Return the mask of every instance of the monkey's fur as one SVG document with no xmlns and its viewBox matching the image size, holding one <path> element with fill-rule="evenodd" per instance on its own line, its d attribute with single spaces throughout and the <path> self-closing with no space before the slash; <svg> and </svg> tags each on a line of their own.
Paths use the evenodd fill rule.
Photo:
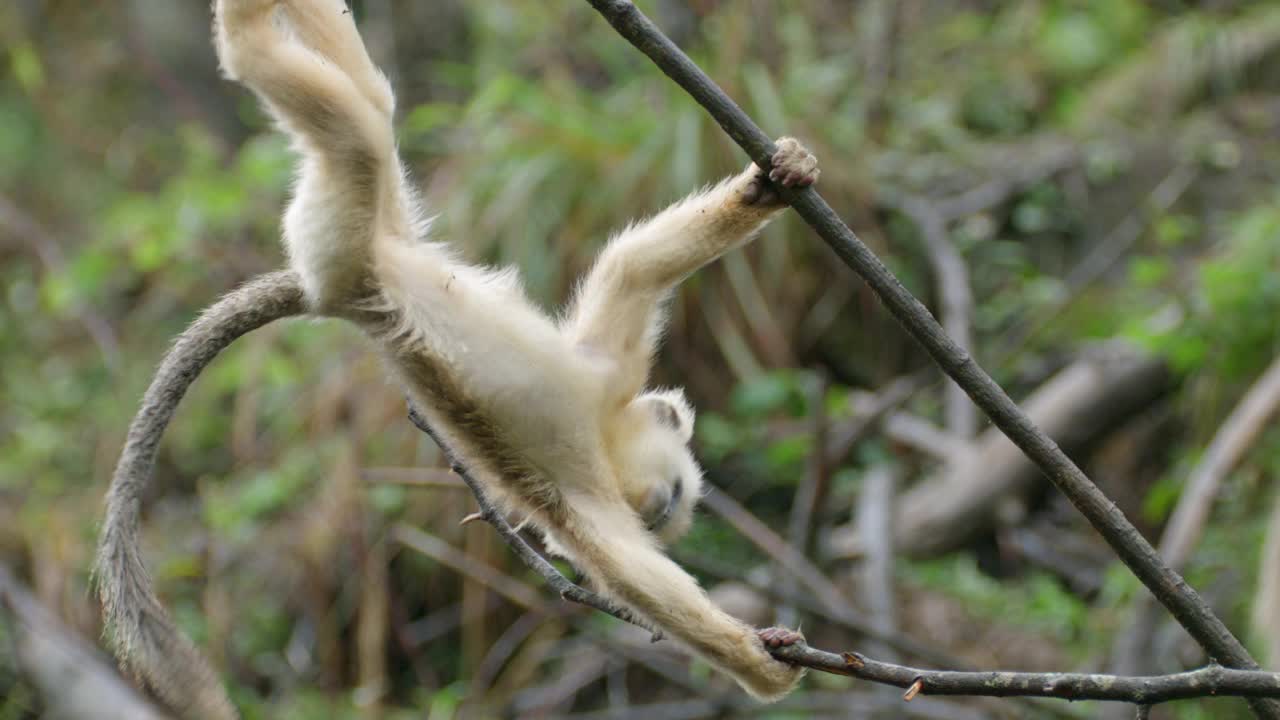
<svg viewBox="0 0 1280 720">
<path fill-rule="evenodd" d="M 342 0 L 216 0 L 214 29 L 224 74 L 252 89 L 292 140 L 302 160 L 298 184 L 284 221 L 285 244 L 305 297 L 279 300 L 304 303 L 309 311 L 354 321 L 373 337 L 423 413 L 504 507 L 529 518 L 552 550 L 568 558 L 601 588 L 728 673 L 756 698 L 775 701 L 793 689 L 803 670 L 774 659 L 764 647 L 795 642 L 798 634 L 776 630 L 758 632 L 719 610 L 692 578 L 661 552 L 661 543 L 687 531 L 701 487 L 701 472 L 687 447 L 695 418 L 681 391 L 645 389 L 667 295 L 687 275 L 748 240 L 783 208 L 770 181 L 801 187 L 817 180 L 816 160 L 795 139 L 780 138 L 769 176 L 755 166 L 622 232 L 609 243 L 561 319 L 549 319 L 525 299 L 514 271 L 497 272 L 461 263 L 446 247 L 426 241 L 428 226 L 395 151 L 392 124 L 394 100 L 388 83 L 371 61 Z M 140 479 L 118 475 L 109 496 L 98 570 L 105 610 L 121 655 L 173 706 L 193 717 L 236 717 L 211 668 L 169 622 L 155 598 L 137 549 L 136 527 Z"/>
</svg>

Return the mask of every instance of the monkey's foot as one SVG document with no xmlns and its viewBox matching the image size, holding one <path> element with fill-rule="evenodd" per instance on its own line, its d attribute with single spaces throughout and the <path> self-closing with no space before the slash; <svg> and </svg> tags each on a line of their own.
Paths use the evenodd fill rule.
<svg viewBox="0 0 1280 720">
<path fill-rule="evenodd" d="M 769 179 L 786 187 L 808 187 L 818 180 L 820 173 L 815 156 L 797 140 L 790 137 L 783 137 L 776 140 L 776 151 L 772 157 L 772 168 L 769 174 Z"/>
<path fill-rule="evenodd" d="M 818 180 L 820 173 L 815 156 L 796 139 L 789 137 L 781 137 L 776 142 L 776 149 L 771 158 L 771 170 L 767 175 L 757 167 L 754 175 L 742 195 L 743 202 L 748 205 L 775 205 L 781 202 L 776 189 L 776 185 L 794 188 L 802 188 L 810 186 Z"/>
<path fill-rule="evenodd" d="M 770 627 L 757 630 L 756 633 L 766 648 L 777 648 L 805 642 L 805 638 L 800 632 L 780 627 Z"/>
</svg>

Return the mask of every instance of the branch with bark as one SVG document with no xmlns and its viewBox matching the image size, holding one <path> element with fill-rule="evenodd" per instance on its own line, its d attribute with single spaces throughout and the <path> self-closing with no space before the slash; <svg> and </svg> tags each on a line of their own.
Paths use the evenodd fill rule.
<svg viewBox="0 0 1280 720">
<path fill-rule="evenodd" d="M 812 669 L 905 688 L 904 699 L 908 701 L 921 694 L 1008 697 L 1040 697 L 1070 700 L 1098 700 L 1150 705 L 1176 700 L 1222 695 L 1262 698 L 1280 698 L 1280 673 L 1235 670 L 1213 665 L 1189 672 L 1147 677 L 1126 677 L 1100 674 L 1032 673 L 995 671 L 965 672 L 931 670 L 877 661 L 855 653 L 834 654 L 803 645 L 797 645 L 772 651 L 775 656 Z"/>
</svg>

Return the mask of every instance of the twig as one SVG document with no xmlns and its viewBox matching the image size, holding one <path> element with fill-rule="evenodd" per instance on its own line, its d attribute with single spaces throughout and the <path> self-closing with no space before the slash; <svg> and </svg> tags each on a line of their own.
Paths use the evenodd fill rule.
<svg viewBox="0 0 1280 720">
<path fill-rule="evenodd" d="M 565 606 L 551 604 L 530 586 L 503 572 L 484 563 L 478 562 L 463 551 L 437 537 L 410 525 L 401 523 L 391 529 L 392 539 L 458 573 L 485 586 L 511 603 L 544 616 L 565 617 Z M 609 645 L 612 653 L 639 664 L 676 685 L 697 691 L 702 690 L 703 685 L 693 683 L 681 673 L 674 672 L 663 663 L 655 660 L 652 651 L 601 637 L 597 627 L 578 623 L 573 617 L 569 620 L 595 638 L 591 642 L 603 642 Z M 442 635 L 443 631 L 430 633 L 429 638 L 415 638 L 409 645 L 415 648 L 430 639 Z M 450 629 L 457 627 L 458 621 L 452 619 L 446 623 Z"/>
<path fill-rule="evenodd" d="M 938 671 L 882 662 L 854 653 L 833 654 L 801 644 L 773 650 L 775 656 L 812 669 L 910 689 L 918 684 L 917 694 L 1004 697 L 1042 697 L 1072 700 L 1103 700 L 1148 705 L 1184 699 L 1223 695 L 1257 698 L 1280 698 L 1280 673 L 1238 670 L 1212 665 L 1193 671 L 1159 676 L 1131 677 L 1097 674 L 1035 673 L 993 671 L 975 672 Z"/>
<path fill-rule="evenodd" d="M 859 273 L 903 327 L 928 351 L 938 365 L 959 384 L 1002 431 L 1028 455 L 1101 534 L 1124 562 L 1208 652 L 1222 663 L 1235 668 L 1256 669 L 1258 664 L 1207 604 L 1177 573 L 1165 565 L 1152 547 L 1104 493 L 1044 434 L 1035 426 L 996 382 L 973 360 L 967 351 L 949 338 L 928 311 L 844 223 L 813 187 L 800 190 L 781 188 L 781 194 L 811 226 L 845 264 Z M 630 0 L 588 0 L 624 38 L 630 41 L 703 106 L 757 164 L 766 169 L 775 150 L 773 142 L 720 88 L 656 27 Z M 1280 720 L 1280 702 L 1254 700 L 1249 704 L 1259 717 Z"/>
<path fill-rule="evenodd" d="M 417 410 L 410 404 L 408 412 L 409 420 L 436 443 L 445 459 L 472 491 L 480 508 L 480 517 L 491 525 L 524 563 L 540 575 L 563 599 L 590 607 L 642 628 L 651 633 L 651 641 L 656 642 L 663 638 L 662 632 L 646 620 L 624 607 L 617 605 L 606 598 L 571 582 L 525 542 L 488 498 L 483 488 L 474 478 L 452 449 Z"/>
</svg>

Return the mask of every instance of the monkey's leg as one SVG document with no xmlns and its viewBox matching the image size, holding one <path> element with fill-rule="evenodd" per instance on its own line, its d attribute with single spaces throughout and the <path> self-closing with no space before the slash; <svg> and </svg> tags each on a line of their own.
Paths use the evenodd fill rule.
<svg viewBox="0 0 1280 720">
<path fill-rule="evenodd" d="M 223 65 L 231 77 L 243 83 L 260 95 L 289 131 L 298 135 L 321 156 L 348 155 L 354 170 L 367 173 L 394 157 L 391 126 L 358 91 L 352 79 L 314 51 L 294 41 L 277 28 L 270 15 L 270 5 L 262 0 L 219 0 L 218 46 Z"/>
<path fill-rule="evenodd" d="M 354 21 L 354 15 L 344 0 L 279 0 L 287 12 L 290 23 L 302 43 L 338 67 L 350 77 L 362 95 L 389 121 L 394 111 L 394 97 L 388 81 L 369 56 Z"/>
<path fill-rule="evenodd" d="M 312 311 L 338 314 L 349 309 L 352 301 L 368 296 L 367 280 L 374 238 L 383 235 L 406 235 L 410 224 L 401 190 L 401 176 L 390 121 L 367 100 L 347 74 L 298 40 L 261 0 L 219 0 L 216 29 L 220 59 L 227 74 L 252 89 L 295 141 L 302 157 L 298 183 L 283 226 L 291 263 L 300 273 Z"/>
</svg>

